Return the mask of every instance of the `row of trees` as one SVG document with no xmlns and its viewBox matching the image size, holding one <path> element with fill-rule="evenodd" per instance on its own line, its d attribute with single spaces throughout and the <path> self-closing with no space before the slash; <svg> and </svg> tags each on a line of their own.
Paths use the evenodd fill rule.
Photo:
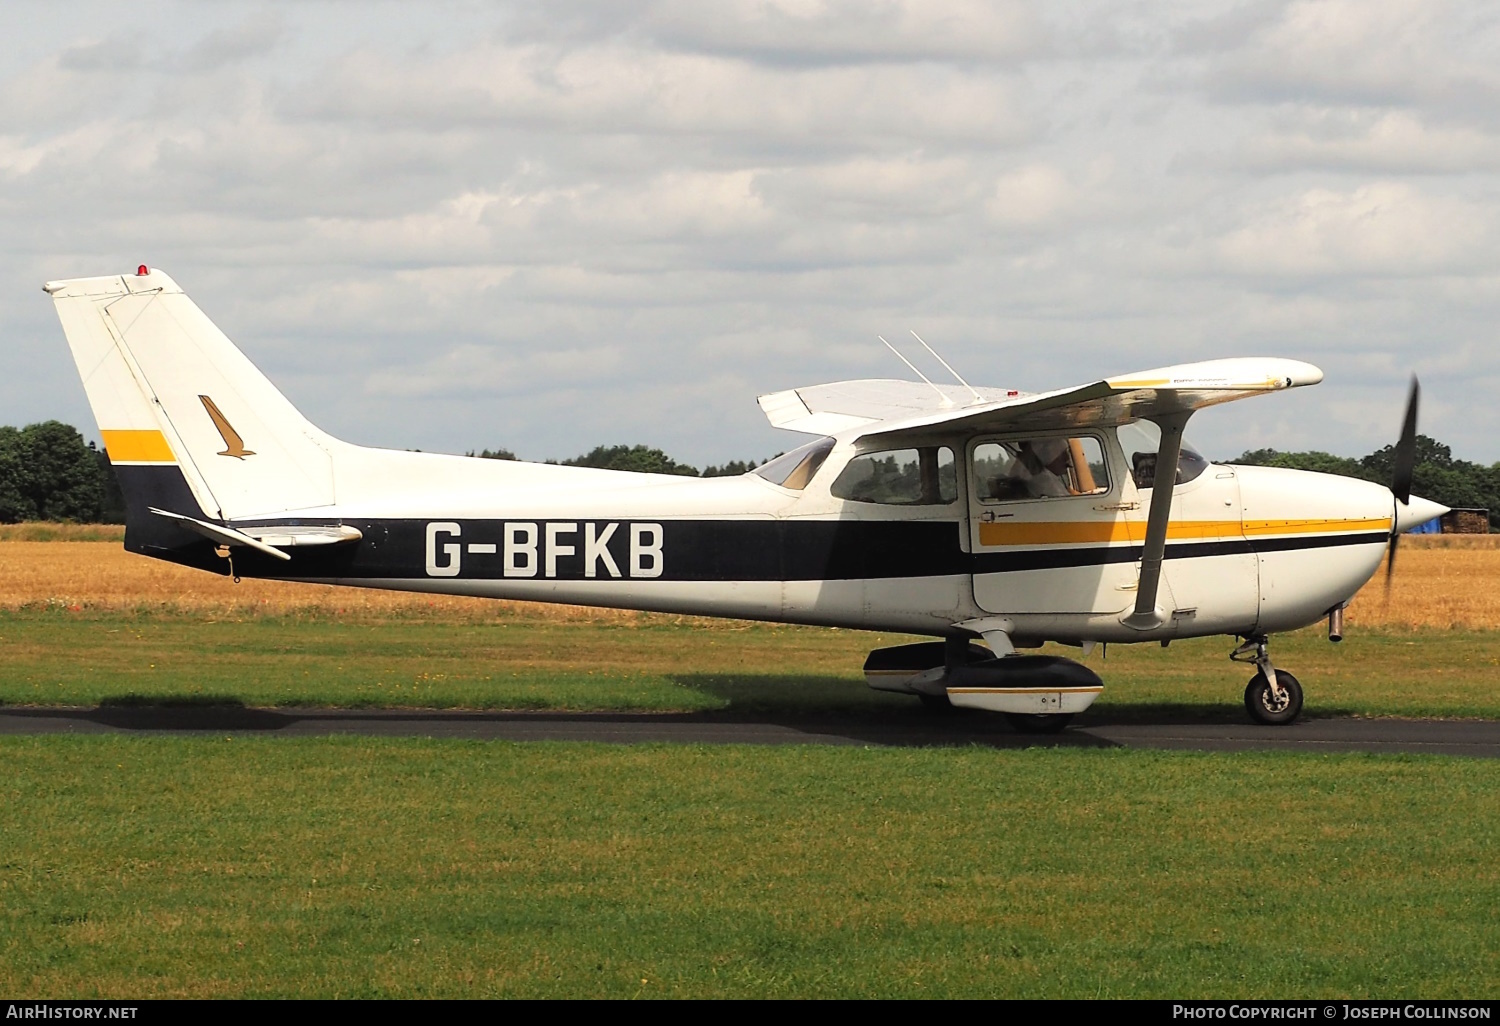
<svg viewBox="0 0 1500 1026">
<path fill-rule="evenodd" d="M 20 427 L 0 426 L 0 524 L 39 520 L 118 523 L 124 520 L 124 501 L 105 453 L 83 440 L 77 429 L 55 420 Z"/>
<path fill-rule="evenodd" d="M 701 470 L 674 460 L 662 450 L 641 445 L 630 446 L 619 445 L 615 446 L 599 446 L 587 453 L 568 460 L 546 460 L 549 464 L 645 473 L 656 473 L 682 476 L 705 477 L 733 476 L 746 473 L 760 465 L 753 461 L 730 461 L 722 465 L 709 465 Z M 485 449 L 477 453 L 471 451 L 466 455 L 489 459 L 518 460 L 517 454 L 505 449 L 493 450 Z"/>
<path fill-rule="evenodd" d="M 0 425 L 0 523 L 43 520 L 119 523 L 124 521 L 123 498 L 106 454 L 84 439 L 74 427 L 54 420 L 18 428 Z M 1500 463 L 1487 466 L 1453 458 L 1450 447 L 1424 435 L 1418 435 L 1413 493 L 1455 508 L 1488 508 L 1492 529 L 1500 529 Z M 641 445 L 600 446 L 578 457 L 549 463 L 616 470 L 707 477 L 740 475 L 756 468 L 755 461 L 732 461 L 699 469 L 676 461 L 661 450 Z M 1390 445 L 1361 458 L 1342 457 L 1320 451 L 1282 452 L 1272 449 L 1249 450 L 1232 463 L 1280 466 L 1390 483 L 1394 448 Z M 518 460 L 512 451 L 484 449 L 467 455 L 491 459 Z"/>
</svg>

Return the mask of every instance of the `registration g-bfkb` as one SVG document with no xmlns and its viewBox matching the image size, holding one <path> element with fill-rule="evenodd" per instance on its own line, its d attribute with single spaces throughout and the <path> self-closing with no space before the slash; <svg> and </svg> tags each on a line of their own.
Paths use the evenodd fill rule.
<svg viewBox="0 0 1500 1026">
<path fill-rule="evenodd" d="M 455 521 L 427 523 L 425 572 L 432 577 L 459 577 L 463 571 L 463 554 L 479 558 L 478 573 L 494 576 L 495 559 L 499 558 L 499 575 L 508 578 L 622 578 L 659 578 L 663 573 L 662 525 L 657 523 L 581 522 L 503 522 L 499 525 L 502 541 L 462 541 L 463 526 Z M 619 535 L 629 540 L 611 549 L 611 542 Z"/>
</svg>

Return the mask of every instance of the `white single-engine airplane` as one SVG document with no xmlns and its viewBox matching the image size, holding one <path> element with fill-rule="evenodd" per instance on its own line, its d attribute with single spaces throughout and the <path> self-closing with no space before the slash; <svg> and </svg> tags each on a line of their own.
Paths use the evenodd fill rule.
<svg viewBox="0 0 1500 1026">
<path fill-rule="evenodd" d="M 1210 463 L 1181 442 L 1186 421 L 1205 406 L 1319 382 L 1323 373 L 1305 362 L 1265 358 L 1220 360 L 1145 371 L 1040 394 L 896 380 L 846 381 L 761 396 L 759 403 L 773 425 L 818 437 L 742 477 L 699 479 L 365 448 L 334 439 L 308 422 L 165 273 L 142 266 L 137 273 L 47 283 L 127 502 L 127 550 L 219 573 L 332 584 L 615 607 L 929 635 L 942 640 L 874 651 L 864 666 L 871 685 L 947 704 L 1003 712 L 1023 731 L 1057 731 L 1099 695 L 1101 678 L 1071 659 L 1016 653 L 1052 641 L 1078 647 L 1229 634 L 1241 640 L 1232 657 L 1258 666 L 1244 696 L 1248 712 L 1261 723 L 1290 723 L 1303 706 L 1300 682 L 1270 661 L 1267 637 L 1325 619 L 1337 641 L 1344 607 L 1405 530 L 1446 510 L 1410 494 L 1417 392 L 1413 381 L 1391 488 L 1332 475 Z M 1159 488 L 1159 467 L 1176 468 Z"/>
</svg>

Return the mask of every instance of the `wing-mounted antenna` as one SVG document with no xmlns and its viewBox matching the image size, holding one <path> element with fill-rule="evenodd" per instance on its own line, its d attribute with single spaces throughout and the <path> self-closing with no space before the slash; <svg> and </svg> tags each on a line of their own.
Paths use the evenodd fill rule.
<svg viewBox="0 0 1500 1026">
<path fill-rule="evenodd" d="M 976 402 L 983 402 L 982 398 L 976 390 L 939 354 L 913 330 L 909 331 L 917 341 L 962 385 L 970 392 Z"/>
<path fill-rule="evenodd" d="M 946 408 L 954 405 L 951 398 L 937 386 L 897 349 L 882 336 L 877 335 L 878 339 L 909 368 L 915 373 L 930 387 L 937 393 L 940 399 L 940 405 Z"/>
</svg>

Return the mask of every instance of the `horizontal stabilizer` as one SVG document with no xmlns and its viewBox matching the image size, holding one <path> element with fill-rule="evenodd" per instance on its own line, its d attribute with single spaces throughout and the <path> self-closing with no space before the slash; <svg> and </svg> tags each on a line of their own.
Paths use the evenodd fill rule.
<svg viewBox="0 0 1500 1026">
<path fill-rule="evenodd" d="M 292 526 L 276 525 L 261 527 L 242 526 L 239 531 L 268 545 L 280 547 L 302 547 L 346 544 L 361 540 L 363 536 L 359 529 L 346 525 L 314 526 Z"/>
<path fill-rule="evenodd" d="M 150 513 L 180 522 L 183 526 L 219 544 L 230 546 L 240 546 L 249 547 L 278 559 L 289 561 L 292 557 L 281 550 L 237 530 L 152 507 Z"/>
</svg>

